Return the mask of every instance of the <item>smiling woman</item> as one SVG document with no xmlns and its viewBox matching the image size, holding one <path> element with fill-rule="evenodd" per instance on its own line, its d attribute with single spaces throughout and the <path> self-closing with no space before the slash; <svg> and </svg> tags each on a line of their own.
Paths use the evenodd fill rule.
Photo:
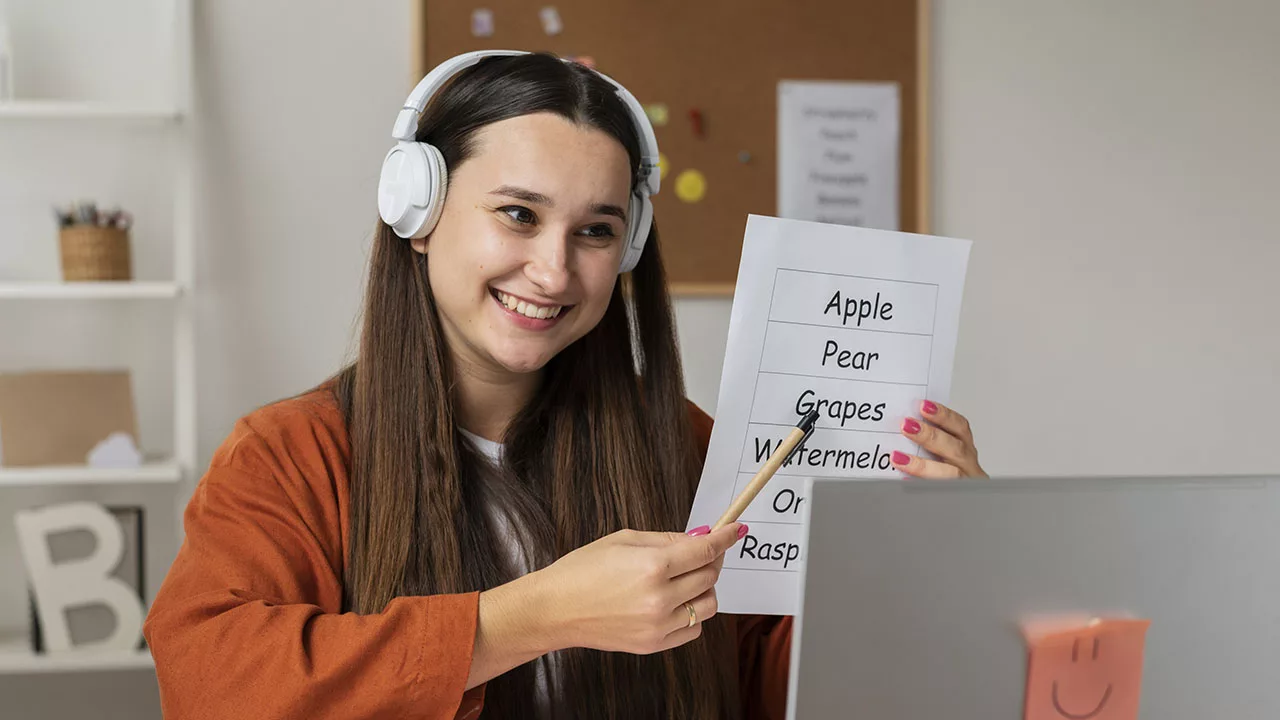
<svg viewBox="0 0 1280 720">
<path fill-rule="evenodd" d="M 465 372 L 514 373 L 533 383 L 536 370 L 599 323 L 611 301 L 621 259 L 633 170 L 626 149 L 608 133 L 549 111 L 509 118 L 483 127 L 470 139 L 471 156 L 450 173 L 449 190 L 438 225 L 428 237 L 411 241 L 415 251 L 429 255 L 428 275 L 437 303 L 445 338 Z M 479 432 L 502 429 L 467 425 Z"/>
<path fill-rule="evenodd" d="M 686 401 L 665 278 L 648 196 L 658 191 L 656 140 L 641 108 L 625 90 L 595 71 L 545 54 L 456 58 L 424 79 L 395 124 L 396 145 L 384 162 L 360 349 L 356 361 L 322 387 L 247 415 L 217 454 L 186 512 L 186 541 L 152 607 L 146 631 L 156 662 L 166 714 L 184 717 L 476 717 L 513 718 L 782 718 L 789 655 L 790 618 L 718 617 L 715 587 L 725 551 L 747 534 L 744 524 L 675 534 L 686 522 L 710 430 L 710 420 Z"/>
</svg>

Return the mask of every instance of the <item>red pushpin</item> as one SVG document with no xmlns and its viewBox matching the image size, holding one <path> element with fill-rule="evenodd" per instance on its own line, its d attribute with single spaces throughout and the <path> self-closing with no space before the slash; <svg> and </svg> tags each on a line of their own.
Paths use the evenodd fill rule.
<svg viewBox="0 0 1280 720">
<path fill-rule="evenodd" d="M 691 109 L 689 114 L 694 136 L 700 138 L 704 137 L 704 120 L 701 111 L 697 109 Z"/>
</svg>

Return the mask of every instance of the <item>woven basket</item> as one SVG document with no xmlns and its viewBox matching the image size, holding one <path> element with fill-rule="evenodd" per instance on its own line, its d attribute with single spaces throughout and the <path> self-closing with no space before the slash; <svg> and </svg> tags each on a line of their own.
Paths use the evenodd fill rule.
<svg viewBox="0 0 1280 720">
<path fill-rule="evenodd" d="M 131 279 L 131 257 L 128 231 L 95 226 L 72 226 L 60 230 L 60 246 L 63 277 L 65 281 L 125 281 Z"/>
</svg>

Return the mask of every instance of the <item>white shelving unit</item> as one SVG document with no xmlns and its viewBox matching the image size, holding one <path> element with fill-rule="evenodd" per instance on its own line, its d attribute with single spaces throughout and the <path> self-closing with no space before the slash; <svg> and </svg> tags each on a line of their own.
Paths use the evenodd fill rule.
<svg viewBox="0 0 1280 720">
<path fill-rule="evenodd" d="M 0 120 L 71 121 L 85 120 L 151 124 L 178 123 L 182 118 L 183 113 L 175 108 L 119 105 L 85 102 L 32 100 L 28 101 L 17 100 L 10 102 L 0 102 Z"/>
<path fill-rule="evenodd" d="M 71 299 L 80 300 L 147 299 L 175 299 L 183 293 L 183 286 L 174 282 L 19 282 L 15 283 L 0 283 L 0 299 L 22 299 L 45 300 Z"/>
<path fill-rule="evenodd" d="M 140 485 L 171 484 L 175 485 L 183 480 L 183 468 L 175 460 L 152 460 L 144 463 L 141 467 L 124 469 L 95 468 L 84 466 L 58 466 L 31 468 L 0 468 L 0 488 L 70 485 L 75 486 L 129 484 Z"/>
<path fill-rule="evenodd" d="M 154 670 L 154 664 L 150 653 L 144 650 L 136 651 L 87 651 L 65 655 L 35 655 L 29 651 L 29 644 L 26 638 L 0 640 L 0 675 L 114 671 L 125 670 Z"/>
<path fill-rule="evenodd" d="M 66 132 L 66 128 L 87 123 L 132 124 L 173 135 L 173 277 L 172 281 L 83 283 L 51 282 L 0 282 L 0 302 L 135 300 L 166 302 L 173 305 L 174 383 L 172 398 L 174 422 L 173 458 L 149 461 L 137 469 L 102 469 L 86 467 L 0 468 L 0 489 L 24 487 L 116 485 L 140 490 L 161 485 L 173 487 L 176 513 L 184 506 L 196 468 L 196 367 L 194 313 L 195 247 L 192 134 L 189 122 L 192 108 L 193 0 L 172 0 L 165 20 L 171 30 L 173 106 L 63 101 L 0 101 L 0 129 L 6 124 L 39 122 L 50 126 L 50 133 Z M 28 637 L 0 637 L 0 675 L 155 670 L 148 651 L 83 651 L 58 655 L 37 655 L 30 650 Z"/>
</svg>

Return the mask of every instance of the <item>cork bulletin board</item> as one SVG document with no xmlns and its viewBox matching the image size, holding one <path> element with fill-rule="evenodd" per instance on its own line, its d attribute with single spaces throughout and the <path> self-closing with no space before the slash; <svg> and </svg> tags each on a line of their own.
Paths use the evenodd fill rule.
<svg viewBox="0 0 1280 720">
<path fill-rule="evenodd" d="M 644 105 L 663 104 L 668 108 L 667 124 L 654 127 L 668 165 L 660 194 L 654 198 L 655 216 L 674 294 L 731 294 L 748 213 L 776 215 L 777 84 L 779 80 L 842 80 L 899 83 L 901 103 L 899 194 L 900 229 L 911 232 L 928 232 L 927 162 L 928 0 L 499 0 L 417 0 L 414 24 L 415 82 L 441 60 L 466 51 L 496 48 L 552 52 L 561 56 L 591 56 L 596 68 L 623 83 Z M 698 202 L 684 202 L 674 190 L 677 174 L 695 168 L 705 177 L 705 192 Z M 492 34 L 481 38 L 472 33 L 473 10 L 490 13 Z M 554 34 L 548 32 L 542 9 L 555 8 Z"/>
</svg>

